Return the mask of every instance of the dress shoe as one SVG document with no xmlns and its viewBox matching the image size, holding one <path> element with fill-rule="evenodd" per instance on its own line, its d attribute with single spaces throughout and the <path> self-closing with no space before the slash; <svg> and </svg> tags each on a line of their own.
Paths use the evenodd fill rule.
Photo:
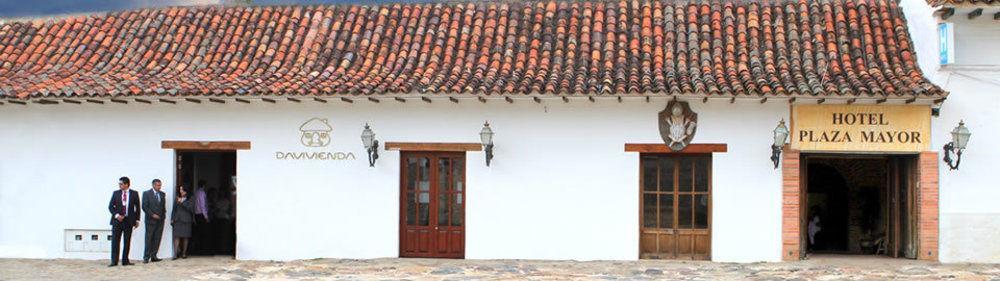
<svg viewBox="0 0 1000 281">
<path fill-rule="evenodd" d="M 125 266 L 130 266 L 134 265 L 133 263 L 129 262 L 123 262 L 122 265 Z"/>
<path fill-rule="evenodd" d="M 145 260 L 144 258 L 143 262 L 144 264 L 148 264 L 149 262 L 149 260 Z"/>
<path fill-rule="evenodd" d="M 154 262 L 158 262 L 162 260 L 162 259 L 157 258 L 153 258 L 149 261 Z"/>
<path fill-rule="evenodd" d="M 178 256 L 176 256 L 172 258 L 172 260 L 176 260 L 181 258 Z"/>
<path fill-rule="evenodd" d="M 117 266 L 117 263 L 111 263 L 113 264 L 109 264 L 108 267 L 113 267 Z"/>
<path fill-rule="evenodd" d="M 184 259 L 187 259 L 187 255 L 185 255 L 180 258 Z"/>
</svg>

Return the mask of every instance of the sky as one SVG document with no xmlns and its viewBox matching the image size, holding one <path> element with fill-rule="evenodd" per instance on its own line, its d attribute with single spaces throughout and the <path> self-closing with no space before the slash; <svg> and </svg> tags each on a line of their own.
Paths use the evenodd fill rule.
<svg viewBox="0 0 1000 281">
<path fill-rule="evenodd" d="M 42 17 L 69 14 L 89 13 L 135 9 L 149 7 L 159 7 L 185 5 L 193 5 L 216 4 L 228 1 L 248 1 L 254 5 L 306 4 L 339 3 L 368 3 L 391 2 L 415 2 L 411 0 L 289 0 L 0 0 L 0 18 Z"/>
</svg>

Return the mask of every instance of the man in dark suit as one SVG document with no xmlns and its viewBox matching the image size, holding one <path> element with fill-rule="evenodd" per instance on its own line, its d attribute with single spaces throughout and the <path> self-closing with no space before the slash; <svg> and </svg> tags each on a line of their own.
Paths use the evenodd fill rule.
<svg viewBox="0 0 1000 281">
<path fill-rule="evenodd" d="M 141 200 L 142 206 L 142 210 L 145 214 L 145 246 L 143 259 L 143 263 L 156 262 L 162 260 L 157 257 L 158 249 L 160 245 L 165 218 L 165 193 L 161 191 L 162 182 L 158 179 L 152 180 L 152 189 L 143 192 Z"/>
<path fill-rule="evenodd" d="M 108 208 L 112 216 L 110 223 L 112 227 L 113 239 L 111 261 L 110 267 L 118 265 L 120 244 L 122 244 L 122 237 L 124 234 L 124 246 L 122 252 L 122 260 L 121 264 L 124 266 L 133 265 L 129 261 L 129 253 L 132 230 L 138 226 L 140 211 L 140 201 L 138 192 L 130 189 L 130 181 L 128 177 L 121 177 L 119 180 L 119 189 L 113 192 Z"/>
</svg>

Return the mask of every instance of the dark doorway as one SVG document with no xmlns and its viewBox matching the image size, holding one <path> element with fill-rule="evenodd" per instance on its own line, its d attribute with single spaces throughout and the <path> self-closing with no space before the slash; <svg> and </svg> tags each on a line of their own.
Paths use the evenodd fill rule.
<svg viewBox="0 0 1000 281">
<path fill-rule="evenodd" d="M 806 183 L 804 195 L 803 232 L 803 244 L 808 254 L 849 254 L 915 258 L 915 234 L 914 197 L 916 169 L 916 157 L 907 155 L 804 155 Z"/>
<path fill-rule="evenodd" d="M 401 159 L 400 228 L 400 257 L 460 258 L 464 258 L 465 237 L 464 233 L 465 211 L 465 154 L 458 152 L 403 152 Z"/>
<path fill-rule="evenodd" d="M 190 192 L 190 198 L 194 200 L 196 213 L 188 250 L 189 255 L 211 256 L 218 255 L 235 256 L 236 232 L 236 151 L 177 151 L 176 168 L 176 182 Z M 198 202 L 204 197 L 204 205 Z"/>
</svg>

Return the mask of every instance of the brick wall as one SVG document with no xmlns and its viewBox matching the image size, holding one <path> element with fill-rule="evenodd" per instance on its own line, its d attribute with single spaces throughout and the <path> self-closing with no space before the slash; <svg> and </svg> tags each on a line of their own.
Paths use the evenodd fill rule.
<svg viewBox="0 0 1000 281">
<path fill-rule="evenodd" d="M 925 260 L 938 261 L 939 229 L 939 161 L 937 152 L 922 152 L 919 156 L 919 178 L 917 198 L 918 204 L 917 216 L 918 238 L 918 259 Z"/>
<path fill-rule="evenodd" d="M 793 150 L 786 144 L 782 156 L 782 213 L 782 260 L 789 261 L 799 260 L 801 256 L 800 250 L 801 234 L 800 217 L 801 205 L 800 194 L 801 190 L 800 185 L 800 154 L 798 150 Z"/>
</svg>

